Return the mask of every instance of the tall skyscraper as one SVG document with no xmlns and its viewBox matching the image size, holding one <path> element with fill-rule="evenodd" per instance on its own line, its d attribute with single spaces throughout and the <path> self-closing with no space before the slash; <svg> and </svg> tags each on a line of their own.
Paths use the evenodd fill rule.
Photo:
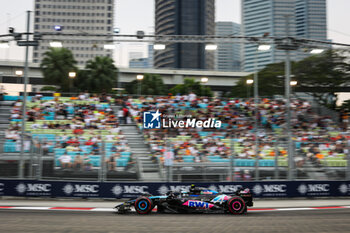
<svg viewBox="0 0 350 233">
<path fill-rule="evenodd" d="M 296 0 L 295 12 L 296 18 L 296 36 L 304 38 L 313 39 L 325 41 L 327 40 L 327 29 L 326 4 L 326 0 Z"/>
<path fill-rule="evenodd" d="M 241 43 L 219 43 L 216 51 L 215 66 L 215 70 L 226 71 L 241 71 Z M 237 35 L 235 36 L 241 35 L 241 25 L 233 22 L 216 22 L 215 32 L 216 30 L 216 36 L 226 36 Z"/>
<path fill-rule="evenodd" d="M 149 44 L 148 47 L 148 62 L 149 68 L 153 68 L 154 58 L 154 51 L 153 44 Z"/>
<path fill-rule="evenodd" d="M 131 51 L 133 52 L 129 52 L 129 60 L 135 59 L 139 59 L 144 57 L 143 52 L 139 52 Z"/>
<path fill-rule="evenodd" d="M 155 0 L 155 31 L 156 35 L 214 35 L 215 31 L 215 0 Z M 166 49 L 161 51 L 155 51 L 154 56 L 154 66 L 157 68 L 168 68 L 191 69 L 214 69 L 214 52 L 205 51 L 205 44 L 201 43 L 171 43 L 166 45 Z"/>
<path fill-rule="evenodd" d="M 312 39 L 316 40 L 327 41 L 327 19 L 326 4 L 326 0 L 296 0 L 295 14 L 296 20 L 296 36 L 300 38 Z M 310 55 L 308 52 L 298 51 L 298 59 L 302 59 Z"/>
<path fill-rule="evenodd" d="M 267 33 L 269 36 L 286 37 L 286 29 L 288 27 L 289 32 L 289 36 L 303 38 L 313 39 L 327 41 L 326 0 L 241 0 L 242 14 L 242 34 L 245 36 L 255 36 L 260 37 Z M 284 61 L 285 57 L 285 52 L 281 50 L 277 50 L 273 45 L 270 51 L 257 51 L 257 44 L 245 44 L 243 47 L 243 70 L 250 72 L 255 70 L 255 61 L 259 70 L 269 64 Z M 311 55 L 302 51 L 291 51 L 291 60 L 299 60 Z M 286 28 L 286 16 L 288 14 L 289 22 Z"/>
<path fill-rule="evenodd" d="M 242 10 L 242 35 L 247 36 L 260 37 L 267 33 L 271 36 L 281 37 L 286 36 L 285 15 L 289 15 L 289 36 L 295 36 L 295 17 L 294 12 L 295 4 L 295 0 L 242 0 L 241 4 Z M 251 72 L 255 70 L 255 61 L 257 64 L 257 69 L 259 70 L 269 64 L 283 61 L 285 57 L 284 52 L 285 51 L 277 50 L 273 45 L 270 51 L 257 51 L 257 44 L 248 43 L 243 45 L 243 67 L 244 71 Z M 295 56 L 293 52 L 291 54 Z"/>
<path fill-rule="evenodd" d="M 134 59 L 130 59 L 129 62 L 129 68 L 150 68 L 149 65 L 149 59 L 147 58 L 136 58 Z"/>
<path fill-rule="evenodd" d="M 149 44 L 147 47 L 147 49 L 148 57 L 143 57 L 143 53 L 141 51 L 140 54 L 136 54 L 137 52 L 132 53 L 139 56 L 131 56 L 131 53 L 129 53 L 129 68 L 153 68 L 153 44 Z"/>
<path fill-rule="evenodd" d="M 45 36 L 38 47 L 35 47 L 33 53 L 33 63 L 40 63 L 45 52 L 50 47 L 49 42 L 55 40 L 59 40 L 65 48 L 69 49 L 73 52 L 74 58 L 78 61 L 78 65 L 84 66 L 87 61 L 97 56 L 107 56 L 112 57 L 112 50 L 104 50 L 104 44 L 112 38 L 95 37 L 88 34 L 113 34 L 113 28 L 114 2 L 113 0 L 40 0 L 35 0 L 35 8 L 34 31 L 38 33 L 53 32 L 60 27 L 62 28 L 62 33 L 80 33 L 87 34 L 84 36 Z"/>
</svg>

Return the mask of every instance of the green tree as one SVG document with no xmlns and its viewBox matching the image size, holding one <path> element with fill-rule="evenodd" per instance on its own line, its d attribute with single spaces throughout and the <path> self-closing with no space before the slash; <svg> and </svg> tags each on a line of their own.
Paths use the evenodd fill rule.
<svg viewBox="0 0 350 233">
<path fill-rule="evenodd" d="M 41 70 L 43 74 L 45 83 L 51 85 L 55 85 L 60 86 L 60 91 L 68 91 L 69 87 L 70 79 L 69 81 L 68 73 L 72 71 L 77 71 L 76 65 L 77 63 L 73 56 L 72 52 L 65 48 L 49 48 L 51 49 L 44 53 L 44 57 L 40 65 Z"/>
<path fill-rule="evenodd" d="M 141 81 L 137 80 L 136 79 L 126 85 L 126 91 L 130 94 L 138 94 L 138 91 L 141 84 L 141 94 L 144 95 L 162 95 L 167 94 L 166 91 L 162 78 L 158 75 L 152 74 L 145 74 L 143 79 Z"/>
<path fill-rule="evenodd" d="M 339 91 L 339 87 L 343 86 L 349 79 L 350 66 L 346 61 L 347 58 L 345 52 L 340 50 L 328 50 L 321 54 L 308 57 L 298 62 L 291 62 L 292 74 L 295 76 L 291 79 L 298 81 L 298 83 L 294 90 L 308 93 L 316 98 L 322 104 L 333 108 L 335 107 L 336 97 L 335 92 Z M 258 86 L 259 96 L 264 96 L 283 95 L 285 92 L 285 81 L 284 77 L 285 73 L 284 68 L 284 62 L 271 64 L 258 72 Z M 232 89 L 231 96 L 236 97 L 246 97 L 247 86 L 246 81 L 249 78 L 253 79 L 253 75 L 249 75 L 249 76 L 241 78 Z"/>
<path fill-rule="evenodd" d="M 79 72 L 76 80 L 75 81 L 75 85 L 81 90 L 86 90 L 90 92 L 110 92 L 113 87 L 114 87 L 117 80 L 117 69 L 114 65 L 112 59 L 108 57 L 96 57 L 92 60 L 89 60 L 86 65 L 85 69 Z"/>
<path fill-rule="evenodd" d="M 211 97 L 214 95 L 213 94 L 210 87 L 201 85 L 202 84 L 198 81 L 196 81 L 193 79 L 185 78 L 183 84 L 179 84 L 174 87 L 170 89 L 170 93 L 175 94 L 173 95 L 182 94 L 180 95 L 186 94 L 190 94 L 188 93 L 193 92 L 198 96 L 207 96 Z"/>
<path fill-rule="evenodd" d="M 298 82 L 298 88 L 302 91 L 307 93 L 318 99 L 318 103 L 334 109 L 336 105 L 335 104 L 337 100 L 336 92 L 349 81 L 350 75 L 350 64 L 347 62 L 348 56 L 347 52 L 343 50 L 328 50 L 321 54 L 317 55 L 311 56 L 295 64 L 293 71 Z"/>
<path fill-rule="evenodd" d="M 41 88 L 40 91 L 57 91 L 57 88 L 54 86 L 45 86 Z"/>
<path fill-rule="evenodd" d="M 277 94 L 284 94 L 284 79 L 280 77 L 284 76 L 284 63 L 277 63 L 268 65 L 258 73 L 258 90 L 259 96 L 270 97 Z M 247 88 L 250 88 L 251 98 L 253 94 L 254 83 L 248 85 L 246 82 L 247 79 L 253 79 L 254 75 L 252 74 L 241 78 L 232 89 L 231 95 L 232 97 L 245 98 L 247 97 Z"/>
<path fill-rule="evenodd" d="M 264 96 L 269 97 L 275 95 L 284 93 L 284 79 L 280 77 L 282 77 L 284 73 L 284 67 L 283 63 L 278 63 L 272 64 L 266 66 L 265 68 L 258 72 L 258 88 L 259 96 Z M 253 93 L 254 87 L 254 83 L 249 85 L 245 82 L 249 79 L 254 79 L 254 73 L 238 80 L 235 86 L 233 86 L 231 93 L 231 97 L 246 98 L 247 96 L 247 88 L 249 88 L 253 91 L 250 92 Z M 250 97 L 252 97 L 252 93 L 251 95 Z"/>
</svg>

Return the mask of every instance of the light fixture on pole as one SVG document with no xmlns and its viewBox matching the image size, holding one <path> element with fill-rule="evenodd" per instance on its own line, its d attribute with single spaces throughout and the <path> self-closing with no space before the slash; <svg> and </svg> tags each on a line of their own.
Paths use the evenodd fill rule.
<svg viewBox="0 0 350 233">
<path fill-rule="evenodd" d="M 58 25 L 56 25 L 53 27 L 55 31 L 62 31 L 63 27 L 64 26 Z"/>
<path fill-rule="evenodd" d="M 21 77 L 23 74 L 23 70 L 16 70 L 15 73 L 16 76 Z"/>
<path fill-rule="evenodd" d="M 247 88 L 247 92 L 246 97 L 249 98 L 250 94 L 251 83 L 252 85 L 254 82 L 254 80 L 252 79 L 248 79 L 246 80 Z"/>
<path fill-rule="evenodd" d="M 267 44 L 261 44 L 258 46 L 258 50 L 261 51 L 267 51 L 271 49 L 271 45 Z"/>
<path fill-rule="evenodd" d="M 76 72 L 73 71 L 68 73 L 69 78 L 75 78 L 76 76 Z"/>
<path fill-rule="evenodd" d="M 293 81 L 290 81 L 290 85 L 292 86 L 296 86 L 298 83 L 299 82 L 295 80 L 291 80 Z"/>
<path fill-rule="evenodd" d="M 63 46 L 62 42 L 58 41 L 53 41 L 49 42 L 50 47 L 55 48 L 62 48 Z"/>
<path fill-rule="evenodd" d="M 259 180 L 260 173 L 259 172 L 259 143 L 258 132 L 259 112 L 258 106 L 259 104 L 258 81 L 258 52 L 261 51 L 267 51 L 271 49 L 271 45 L 265 44 L 258 44 L 256 50 L 255 49 L 254 66 L 254 77 L 253 81 L 254 85 L 254 103 L 255 119 L 254 123 L 255 151 L 255 180 Z"/>
<path fill-rule="evenodd" d="M 213 51 L 217 49 L 217 45 L 215 44 L 206 44 L 205 46 L 205 50 L 209 51 Z"/>
<path fill-rule="evenodd" d="M 247 83 L 249 85 L 254 83 L 254 80 L 252 79 L 247 79 L 246 81 L 246 85 Z"/>
<path fill-rule="evenodd" d="M 19 83 L 23 83 L 20 81 L 22 76 L 23 76 L 23 70 L 17 70 L 16 69 L 15 74 L 18 78 L 16 82 Z"/>
<path fill-rule="evenodd" d="M 136 76 L 136 77 L 139 82 L 138 90 L 138 94 L 140 97 L 142 92 L 141 91 L 142 86 L 141 88 L 142 83 L 141 83 L 144 77 L 144 75 L 140 74 Z"/>
<path fill-rule="evenodd" d="M 73 80 L 76 76 L 76 72 L 74 71 L 72 71 L 68 73 L 69 81 L 69 89 L 72 94 L 73 84 Z"/>
<path fill-rule="evenodd" d="M 26 110 L 27 93 L 28 73 L 29 47 L 27 43 L 26 47 L 25 51 L 24 74 L 23 96 L 22 109 L 21 135 L 20 146 L 20 157 L 18 165 L 18 177 L 21 179 L 25 178 L 24 177 L 24 164 L 25 166 L 24 157 L 24 144 L 26 128 L 26 116 L 27 108 Z M 31 11 L 27 11 L 26 33 L 26 41 L 28 42 L 29 40 L 30 26 L 30 17 Z"/>
<path fill-rule="evenodd" d="M 114 50 L 115 49 L 115 45 L 113 44 L 104 44 L 104 49 L 107 50 Z"/>
<path fill-rule="evenodd" d="M 292 135 L 291 122 L 291 107 L 290 109 L 291 101 L 291 77 L 290 50 L 294 50 L 298 49 L 299 45 L 294 43 L 294 41 L 287 39 L 282 47 L 284 48 L 286 56 L 285 59 L 285 95 L 286 103 L 285 101 L 286 111 L 286 134 L 288 142 L 287 155 L 288 153 L 288 180 L 291 180 L 290 181 L 294 179 L 294 155 Z M 285 15 L 285 24 L 286 38 L 289 38 L 289 20 L 291 15 Z"/>
<path fill-rule="evenodd" d="M 156 43 L 153 45 L 153 49 L 156 50 L 163 50 L 167 47 L 166 46 L 165 44 Z"/>
<path fill-rule="evenodd" d="M 200 82 L 204 84 L 208 82 L 208 78 L 206 77 L 202 77 L 200 81 L 202 81 Z"/>
<path fill-rule="evenodd" d="M 9 48 L 9 44 L 8 41 L 0 41 L 0 48 Z"/>
<path fill-rule="evenodd" d="M 297 85 L 298 83 L 299 82 L 295 80 L 291 80 L 290 82 L 291 90 L 290 91 L 292 96 L 293 92 L 293 87 Z"/>
<path fill-rule="evenodd" d="M 209 79 L 206 77 L 202 77 L 200 80 L 200 81 L 204 86 L 208 81 Z M 206 94 L 202 92 L 206 92 L 205 91 L 203 87 L 200 88 L 201 96 L 204 96 Z"/>
<path fill-rule="evenodd" d="M 312 49 L 310 52 L 310 54 L 319 54 L 325 51 L 323 50 L 325 49 L 320 49 L 314 48 L 316 49 Z"/>
</svg>

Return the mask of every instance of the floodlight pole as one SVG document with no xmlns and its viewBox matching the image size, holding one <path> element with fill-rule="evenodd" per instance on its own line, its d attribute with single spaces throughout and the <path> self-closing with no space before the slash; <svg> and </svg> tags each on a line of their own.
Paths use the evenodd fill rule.
<svg viewBox="0 0 350 233">
<path fill-rule="evenodd" d="M 26 105 L 27 93 L 28 73 L 28 60 L 29 48 L 28 43 L 26 46 L 24 70 L 24 89 L 23 93 L 22 110 L 22 117 L 21 138 L 21 144 L 20 159 L 18 165 L 18 175 L 20 179 L 24 179 L 24 145 L 26 120 Z M 26 41 L 29 41 L 30 23 L 30 15 L 31 11 L 27 11 L 27 21 L 26 25 L 27 29 L 26 37 Z"/>
<path fill-rule="evenodd" d="M 255 69 L 254 76 L 254 103 L 255 119 L 254 123 L 255 135 L 255 180 L 259 180 L 260 176 L 259 178 L 259 149 L 258 130 L 259 111 L 258 106 L 258 69 L 257 65 L 258 47 L 255 51 L 254 68 Z"/>
<path fill-rule="evenodd" d="M 286 120 L 287 126 L 286 131 L 287 129 L 288 146 L 287 150 L 288 156 L 288 180 L 293 180 L 294 158 L 293 153 L 292 136 L 291 127 L 291 123 L 290 96 L 290 75 L 291 71 L 290 62 L 290 52 L 288 48 L 284 51 L 286 52 L 285 65 L 285 87 L 286 109 Z M 286 36 L 288 39 L 289 35 L 289 15 L 285 15 L 285 26 Z"/>
</svg>

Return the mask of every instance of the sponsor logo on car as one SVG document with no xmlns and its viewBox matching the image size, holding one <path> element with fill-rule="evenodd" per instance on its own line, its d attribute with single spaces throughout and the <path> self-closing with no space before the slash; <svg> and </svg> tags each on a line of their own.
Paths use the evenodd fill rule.
<svg viewBox="0 0 350 233">
<path fill-rule="evenodd" d="M 191 200 L 189 200 L 182 204 L 185 206 L 197 208 L 204 209 L 209 209 L 213 207 L 215 205 L 206 202 Z"/>
<path fill-rule="evenodd" d="M 222 203 L 228 200 L 229 200 L 230 197 L 226 195 L 220 195 L 216 197 L 210 202 L 217 203 Z"/>
</svg>

